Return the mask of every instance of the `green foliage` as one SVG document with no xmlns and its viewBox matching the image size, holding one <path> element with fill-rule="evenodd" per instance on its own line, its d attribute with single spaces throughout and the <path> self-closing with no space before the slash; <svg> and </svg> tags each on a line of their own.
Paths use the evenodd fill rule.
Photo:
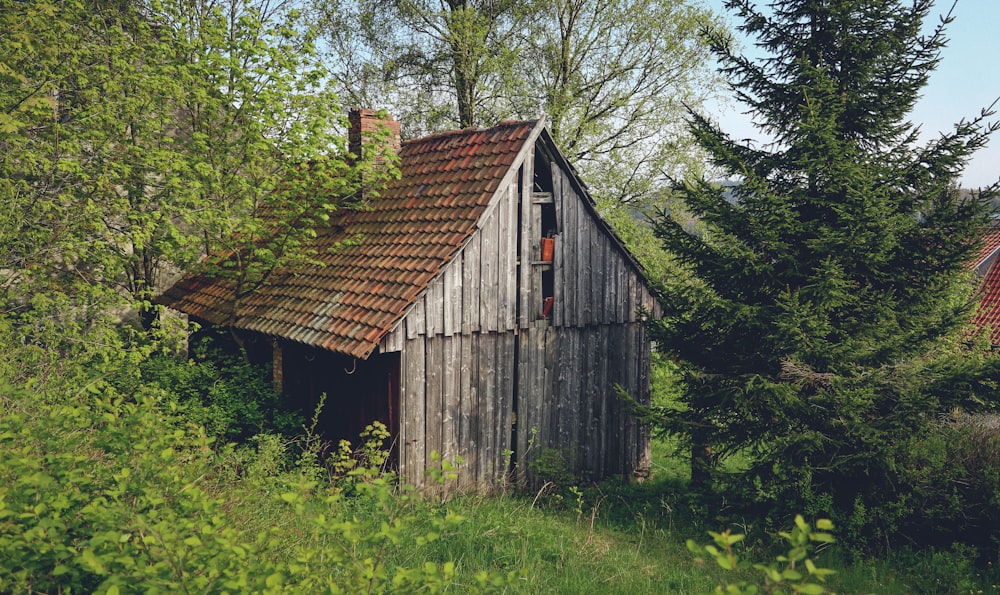
<svg viewBox="0 0 1000 595">
<path fill-rule="evenodd" d="M 486 570 L 464 575 L 454 562 L 417 561 L 393 554 L 448 538 L 464 520 L 461 515 L 429 505 L 412 490 L 396 487 L 393 477 L 376 468 L 358 466 L 348 471 L 353 487 L 349 498 L 337 483 L 317 483 L 309 470 L 284 467 L 281 441 L 261 436 L 257 456 L 216 447 L 202 429 L 171 410 L 170 400 L 162 389 L 141 385 L 125 395 L 97 377 L 75 394 L 59 383 L 3 390 L 0 400 L 0 588 L 4 592 L 115 591 L 220 592 L 333 592 L 440 591 L 458 582 L 466 592 L 502 590 L 509 580 Z M 264 509 L 274 516 L 240 520 L 243 514 L 257 515 Z"/>
<path fill-rule="evenodd" d="M 545 448 L 529 463 L 529 469 L 541 483 L 551 483 L 560 487 L 567 487 L 576 483 L 576 478 L 571 468 L 564 452 L 558 449 Z"/>
<path fill-rule="evenodd" d="M 207 359 L 185 360 L 169 355 L 156 355 L 142 364 L 142 382 L 163 389 L 181 407 L 185 418 L 205 428 L 209 435 L 223 441 L 243 443 L 258 434 L 272 432 L 292 437 L 302 430 L 303 419 L 301 413 L 290 409 L 274 389 L 268 368 L 251 364 L 241 357 L 217 352 Z"/>
<path fill-rule="evenodd" d="M 883 536 L 895 530 L 896 506 L 906 506 L 897 479 L 897 458 L 906 439 L 926 434 L 939 416 L 957 408 L 971 411 L 996 406 L 1000 358 L 963 339 L 973 303 L 973 283 L 965 267 L 980 241 L 992 190 L 964 200 L 955 187 L 963 165 L 997 127 L 987 111 L 922 147 L 906 117 L 938 60 L 948 19 L 926 37 L 920 30 L 933 5 L 929 0 L 908 4 L 894 0 L 790 1 L 778 3 L 770 16 L 744 0 L 726 2 L 745 20 L 742 29 L 771 54 L 757 62 L 734 54 L 728 37 L 711 37 L 726 74 L 764 132 L 777 142 L 760 147 L 731 139 L 707 118 L 691 113 L 691 130 L 717 167 L 740 181 L 730 192 L 704 180 L 677 185 L 689 212 L 699 219 L 699 229 L 665 215 L 657 221 L 656 233 L 695 282 L 661 286 L 663 317 L 652 332 L 663 353 L 684 364 L 684 408 L 663 411 L 662 427 L 692 446 L 692 476 L 696 493 L 709 488 L 714 464 L 736 454 L 747 458 L 748 465 L 727 478 L 729 500 L 745 498 L 743 512 L 762 519 L 780 519 L 802 509 L 832 517 L 854 538 L 862 525 Z"/>
<path fill-rule="evenodd" d="M 315 2 L 329 50 L 328 57 L 339 92 L 354 104 L 388 106 L 406 125 L 407 134 L 413 136 L 459 127 L 491 125 L 509 117 L 537 118 L 541 112 L 549 117 L 555 140 L 577 166 L 596 195 L 608 200 L 638 203 L 655 198 L 665 174 L 699 169 L 702 159 L 682 125 L 683 105 L 700 105 L 720 82 L 710 70 L 706 45 L 699 33 L 703 27 L 720 27 L 710 12 L 697 3 L 659 0 L 458 1 L 396 0 L 376 5 L 350 0 Z"/>
<path fill-rule="evenodd" d="M 699 546 L 694 540 L 687 540 L 687 548 L 698 556 L 712 558 L 723 570 L 732 571 L 754 569 L 762 575 L 763 583 L 742 581 L 717 587 L 715 593 L 740 594 L 773 593 L 777 594 L 789 592 L 817 595 L 829 592 L 825 585 L 826 578 L 835 573 L 832 569 L 818 567 L 810 555 L 816 544 L 833 543 L 835 538 L 828 531 L 833 530 L 833 523 L 825 519 L 817 519 L 815 529 L 799 514 L 795 518 L 795 525 L 790 532 L 778 533 L 788 544 L 787 553 L 776 556 L 775 561 L 768 564 L 759 563 L 753 564 L 738 557 L 733 547 L 745 539 L 745 534 L 733 534 L 727 530 L 721 533 L 709 531 L 709 535 L 713 538 L 714 545 Z"/>
<path fill-rule="evenodd" d="M 948 550 L 958 542 L 978 551 L 983 559 L 995 559 L 1000 548 L 1000 538 L 994 529 L 1000 522 L 1000 436 L 995 415 L 959 415 L 935 425 L 924 435 L 912 436 L 901 442 L 896 460 L 898 491 L 897 501 L 883 506 L 885 521 L 891 523 L 897 537 L 910 544 L 926 544 L 941 550 Z"/>
<path fill-rule="evenodd" d="M 960 544 L 956 544 L 948 549 L 923 549 L 916 551 L 906 547 L 894 556 L 894 562 L 904 569 L 909 576 L 915 593 L 928 594 L 950 594 L 983 592 L 983 572 L 976 568 L 977 553 L 974 547 Z M 984 578 L 996 580 L 996 576 Z M 995 583 L 991 589 L 997 589 Z"/>
<path fill-rule="evenodd" d="M 373 169 L 372 159 L 348 162 L 344 139 L 336 133 L 342 120 L 334 96 L 326 90 L 312 43 L 314 33 L 291 3 L 184 0 L 113 4 L 33 1 L 0 3 L 0 28 L 9 33 L 0 44 L 0 181 L 0 305 L 21 312 L 26 325 L 54 319 L 64 326 L 87 325 L 114 306 L 138 310 L 147 329 L 156 317 L 149 300 L 176 267 L 189 268 L 205 253 L 223 252 L 234 258 L 202 262 L 204 270 L 232 279 L 237 299 L 254 290 L 277 268 L 312 258 L 305 246 L 333 210 L 354 198 L 364 171 L 366 185 L 391 174 L 391 163 Z"/>
</svg>

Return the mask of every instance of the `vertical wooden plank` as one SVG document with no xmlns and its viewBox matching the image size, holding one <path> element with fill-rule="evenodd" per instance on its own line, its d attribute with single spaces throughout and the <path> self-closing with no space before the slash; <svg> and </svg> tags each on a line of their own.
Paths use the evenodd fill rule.
<svg viewBox="0 0 1000 595">
<path fill-rule="evenodd" d="M 542 390 L 539 395 L 539 404 L 538 409 L 539 427 L 551 434 L 554 421 L 555 411 L 558 400 L 558 388 L 560 370 L 558 363 L 559 353 L 562 348 L 562 344 L 559 337 L 563 334 L 563 330 L 546 325 L 544 335 L 537 350 L 542 358 Z"/>
<path fill-rule="evenodd" d="M 399 393 L 398 414 L 398 434 L 396 438 L 396 444 L 399 474 L 402 481 L 413 484 L 410 479 L 412 460 L 410 442 L 410 435 L 412 431 L 410 424 L 412 416 L 411 393 L 412 389 L 410 383 L 409 367 L 412 356 L 407 352 L 408 342 L 404 342 L 400 355 Z"/>
<path fill-rule="evenodd" d="M 639 351 L 635 358 L 639 363 L 639 385 L 635 396 L 640 404 L 649 405 L 651 401 L 651 375 L 650 346 L 645 325 L 641 324 L 638 327 L 638 336 L 634 347 Z M 648 424 L 641 424 L 639 429 L 640 451 L 639 465 L 646 477 L 651 467 L 651 429 Z"/>
<path fill-rule="evenodd" d="M 495 453 L 496 461 L 496 477 L 498 481 L 505 481 L 508 470 L 508 463 L 511 450 L 511 432 L 513 397 L 514 337 L 512 333 L 503 332 L 498 334 L 498 350 L 497 354 L 498 368 L 497 380 L 496 447 Z"/>
<path fill-rule="evenodd" d="M 507 288 L 507 298 L 509 306 L 508 318 L 503 327 L 506 331 L 518 328 L 518 302 L 519 298 L 518 285 L 520 273 L 520 269 L 518 265 L 520 256 L 519 251 L 519 220 L 520 204 L 519 200 L 520 194 L 517 188 L 512 185 L 511 192 L 508 198 L 508 205 L 509 225 L 511 232 L 508 238 L 508 250 L 509 260 L 507 266 L 511 269 L 509 274 L 511 282 Z"/>
<path fill-rule="evenodd" d="M 609 401 L 615 398 L 613 385 L 608 380 L 609 353 L 607 352 L 609 339 L 609 325 L 599 325 L 598 330 L 598 336 L 595 355 L 597 365 L 596 372 L 597 401 L 595 411 L 597 421 L 594 434 L 597 452 L 595 463 L 597 477 L 603 479 L 606 475 L 605 465 L 608 442 L 607 412 Z"/>
<path fill-rule="evenodd" d="M 424 297 L 420 297 L 411 308 L 405 318 L 406 330 L 406 339 L 411 340 L 426 334 Z"/>
<path fill-rule="evenodd" d="M 553 279 L 554 283 L 553 292 L 553 309 L 552 318 L 554 326 L 559 327 L 565 325 L 565 298 L 564 275 L 565 263 L 564 246 L 567 235 L 564 229 L 563 207 L 561 194 L 562 180 L 561 171 L 553 161 L 551 165 L 553 189 L 553 200 L 557 224 L 557 234 L 555 240 L 553 259 Z"/>
<path fill-rule="evenodd" d="M 590 303 L 592 309 L 591 318 L 592 324 L 599 324 L 603 322 L 604 316 L 604 291 L 605 285 L 602 281 L 605 277 L 605 236 L 602 230 L 598 228 L 593 220 L 588 221 L 591 231 L 590 241 L 591 257 L 591 274 L 592 278 Z"/>
<path fill-rule="evenodd" d="M 528 322 L 529 326 L 539 319 L 542 313 L 542 265 L 531 264 L 531 277 L 530 290 L 528 294 L 528 300 L 524 305 L 528 311 L 529 320 Z M 531 257 L 533 262 L 540 262 L 540 237 L 533 237 L 531 240 Z M 531 208 L 532 220 L 536 223 L 540 222 L 541 218 L 541 205 L 532 203 Z M 535 225 L 533 231 L 537 231 L 539 226 Z"/>
<path fill-rule="evenodd" d="M 613 451 L 613 457 L 610 471 L 614 473 L 622 473 L 625 465 L 625 452 L 627 445 L 625 434 L 625 418 L 623 404 L 619 399 L 614 401 L 615 418 L 614 422 L 615 444 Z M 615 347 L 613 359 L 615 366 L 615 382 L 627 387 L 627 377 L 625 369 L 628 364 L 625 340 L 626 332 L 625 325 L 615 325 L 615 337 L 613 342 Z"/>
<path fill-rule="evenodd" d="M 528 378 L 530 378 L 529 369 L 532 363 L 530 341 L 532 336 L 530 328 L 520 330 L 518 335 L 517 372 L 514 382 L 517 390 L 517 405 L 518 409 L 516 422 L 517 432 L 515 445 L 517 470 L 517 480 L 521 482 L 529 481 L 530 477 L 527 467 L 529 453 L 527 451 L 531 433 L 531 426 L 536 423 L 533 414 L 534 400 L 529 388 Z"/>
<path fill-rule="evenodd" d="M 626 385 L 630 394 L 638 394 L 639 388 L 639 375 L 640 359 L 635 348 L 638 342 L 639 323 L 629 324 L 627 337 L 628 345 L 628 350 L 632 356 Z M 628 421 L 629 431 L 627 435 L 629 439 L 629 464 L 625 472 L 631 475 L 638 469 L 643 448 L 638 420 L 632 415 L 628 415 Z"/>
<path fill-rule="evenodd" d="M 463 250 L 462 293 L 462 333 L 467 334 L 478 331 L 480 327 L 480 289 L 482 281 L 480 274 L 480 255 L 481 233 L 476 231 Z"/>
<path fill-rule="evenodd" d="M 482 333 L 479 338 L 479 392 L 479 448 L 478 452 L 479 480 L 481 487 L 488 489 L 494 476 L 494 468 L 492 464 L 493 443 L 495 384 L 496 368 L 495 364 L 496 350 L 496 333 Z"/>
<path fill-rule="evenodd" d="M 426 333 L 429 338 L 443 333 L 444 298 L 443 275 L 439 275 L 436 279 L 432 281 L 425 293 L 424 299 L 426 310 Z"/>
<path fill-rule="evenodd" d="M 606 449 L 604 455 L 604 465 L 605 473 L 609 475 L 616 473 L 617 465 L 616 461 L 617 451 L 620 441 L 618 431 L 618 399 L 609 398 L 604 427 Z M 607 360 L 607 384 L 610 386 L 620 381 L 617 352 L 619 348 L 618 339 L 621 327 L 620 325 L 611 325 L 608 329 L 608 336 L 605 353 Z"/>
<path fill-rule="evenodd" d="M 600 314 L 597 318 L 600 324 L 611 324 L 614 318 L 613 313 L 615 306 L 613 299 L 613 289 L 607 282 L 601 283 L 601 298 L 599 302 Z M 603 265 L 600 274 L 603 279 L 607 279 L 609 274 L 613 269 L 614 263 L 619 257 L 613 246 L 610 238 L 601 231 L 600 238 Z"/>
<path fill-rule="evenodd" d="M 497 222 L 497 278 L 496 299 L 497 331 L 504 328 L 504 320 L 508 310 L 506 302 L 507 290 L 512 281 L 507 275 L 515 272 L 508 272 L 508 259 L 511 255 L 507 252 L 508 238 L 511 233 L 507 202 L 511 192 L 516 190 L 516 186 L 512 184 L 499 193 L 497 205 L 493 212 Z"/>
<path fill-rule="evenodd" d="M 519 280 L 520 294 L 518 298 L 520 303 L 519 314 L 519 325 L 522 329 L 527 327 L 531 319 L 530 314 L 532 301 L 531 288 L 531 278 L 532 268 L 530 264 L 533 258 L 532 249 L 532 239 L 535 235 L 533 230 L 534 226 L 532 217 L 531 184 L 530 175 L 532 170 L 528 165 L 528 161 L 533 160 L 533 152 L 525 160 L 520 172 L 520 194 L 519 198 L 520 206 L 520 221 Z"/>
<path fill-rule="evenodd" d="M 616 263 L 615 277 L 614 282 L 615 285 L 617 310 L 616 314 L 617 322 L 622 323 L 626 322 L 628 317 L 628 305 L 626 297 L 627 289 L 627 267 L 623 260 L 619 259 Z"/>
<path fill-rule="evenodd" d="M 579 232 L 577 223 L 578 199 L 570 184 L 563 179 L 561 187 L 561 197 L 565 219 L 565 228 L 564 252 L 565 262 L 563 270 L 563 287 L 565 291 L 565 298 L 564 325 L 569 326 L 578 326 L 580 322 L 577 299 L 578 295 L 578 267 L 579 257 L 577 247 Z"/>
<path fill-rule="evenodd" d="M 630 267 L 625 267 L 626 273 L 627 288 L 623 293 L 623 298 L 627 305 L 626 320 L 630 323 L 637 321 L 637 314 L 635 306 L 635 299 L 637 280 L 636 276 Z"/>
<path fill-rule="evenodd" d="M 641 321 L 639 307 L 641 305 L 643 281 L 637 273 L 629 266 L 630 275 L 632 279 L 630 301 L 632 305 L 631 308 L 631 321 L 636 322 Z"/>
<path fill-rule="evenodd" d="M 578 306 L 581 325 L 588 325 L 593 323 L 592 313 L 591 292 L 592 284 L 596 281 L 593 277 L 593 264 L 591 260 L 591 239 L 592 223 L 589 212 L 582 203 L 584 198 L 579 196 L 577 213 L 578 217 L 578 255 L 579 261 L 578 290 Z"/>
<path fill-rule="evenodd" d="M 460 340 L 461 335 L 457 334 L 452 337 L 444 339 L 444 354 L 442 388 L 442 456 L 453 464 L 460 455 L 459 431 L 461 419 L 461 392 L 460 388 L 461 374 L 459 358 L 461 357 Z M 454 482 L 445 486 L 447 491 L 453 491 L 458 487 Z"/>
<path fill-rule="evenodd" d="M 480 231 L 481 237 L 481 285 L 480 289 L 481 323 L 483 331 L 496 331 L 498 327 L 498 305 L 499 299 L 498 276 L 499 245 L 498 240 L 499 220 L 498 213 L 495 208 Z"/>
<path fill-rule="evenodd" d="M 470 433 L 471 415 L 470 408 L 471 400 L 471 378 L 473 367 L 471 360 L 471 336 L 462 334 L 457 334 L 453 337 L 457 344 L 458 358 L 457 366 L 458 376 L 456 427 L 457 454 L 463 461 L 459 468 L 458 487 L 460 491 L 468 491 L 474 483 L 474 467 L 469 453 L 474 451 L 474 438 Z"/>
<path fill-rule="evenodd" d="M 441 274 L 442 296 L 442 326 L 441 331 L 444 336 L 450 337 L 454 330 L 452 299 L 454 291 L 455 281 L 453 275 L 448 273 L 453 270 L 452 263 L 445 265 L 444 269 Z"/>
<path fill-rule="evenodd" d="M 461 332 L 461 257 L 457 258 L 446 265 L 443 272 L 443 333 L 447 338 L 457 332 Z"/>
<path fill-rule="evenodd" d="M 575 438 L 579 404 L 579 394 L 581 386 L 579 354 L 577 348 L 580 331 L 580 326 L 572 328 L 566 336 L 563 347 L 566 351 L 565 365 L 568 371 L 566 394 L 560 408 L 558 421 L 559 427 L 559 443 L 558 448 L 566 454 L 567 461 L 573 471 L 576 472 L 576 445 Z"/>
<path fill-rule="evenodd" d="M 575 327 L 563 327 L 559 332 L 558 344 L 559 348 L 554 356 L 556 375 L 556 384 L 552 400 L 547 406 L 548 424 L 543 429 L 544 445 L 561 449 L 563 443 L 562 428 L 569 401 L 571 389 L 571 378 L 576 374 L 570 368 L 572 361 L 570 350 L 571 336 L 575 331 Z"/>
<path fill-rule="evenodd" d="M 480 378 L 482 374 L 479 360 L 482 343 L 481 336 L 478 332 L 465 338 L 470 342 L 470 354 L 469 358 L 470 366 L 468 404 L 465 408 L 469 416 L 468 440 L 469 448 L 468 458 L 466 462 L 469 467 L 470 475 L 473 485 L 482 486 L 484 479 L 480 457 L 482 446 L 482 429 L 483 425 L 480 408 L 481 400 Z"/>
<path fill-rule="evenodd" d="M 552 329 L 545 321 L 540 321 L 535 328 L 531 343 L 533 363 L 531 370 L 532 374 L 532 393 L 534 397 L 534 407 L 533 411 L 537 428 L 548 433 L 552 423 L 552 404 L 551 390 L 547 385 L 548 375 L 546 365 L 547 338 Z"/>
<path fill-rule="evenodd" d="M 564 228 L 563 206 L 560 197 L 562 191 L 563 179 L 563 173 L 561 168 L 554 160 L 549 163 L 550 170 L 552 173 L 553 195 L 556 223 L 556 230 L 557 234 L 562 233 Z"/>
<path fill-rule="evenodd" d="M 599 430 L 600 418 L 600 403 L 602 396 L 602 388 L 599 384 L 597 371 L 601 358 L 598 352 L 598 337 L 600 325 L 594 325 L 586 329 L 586 353 L 585 358 L 587 362 L 585 372 L 585 395 L 586 401 L 584 410 L 586 417 L 585 422 L 581 424 L 581 441 L 584 445 L 585 465 L 588 478 L 596 480 L 599 466 L 597 462 L 600 450 Z"/>
<path fill-rule="evenodd" d="M 440 456 L 442 452 L 442 415 L 443 411 L 442 398 L 442 390 L 443 338 L 436 336 L 428 336 L 426 340 L 426 402 L 425 409 L 426 413 L 424 450 L 425 454 L 425 466 L 429 468 L 438 465 L 432 458 L 432 452 Z"/>
<path fill-rule="evenodd" d="M 407 341 L 404 348 L 403 359 L 405 382 L 401 380 L 401 418 L 403 422 L 401 426 L 402 462 L 401 469 L 405 474 L 405 480 L 417 487 L 424 485 L 425 458 L 424 453 L 425 431 L 425 392 L 426 388 L 425 345 L 424 336 Z"/>
<path fill-rule="evenodd" d="M 517 203 L 518 189 L 516 184 L 511 184 L 502 197 L 503 202 L 498 209 L 500 217 L 499 234 L 500 234 L 499 297 L 500 302 L 498 329 L 503 330 L 511 330 L 516 327 L 517 305 L 517 236 L 518 232 L 517 217 Z"/>
</svg>

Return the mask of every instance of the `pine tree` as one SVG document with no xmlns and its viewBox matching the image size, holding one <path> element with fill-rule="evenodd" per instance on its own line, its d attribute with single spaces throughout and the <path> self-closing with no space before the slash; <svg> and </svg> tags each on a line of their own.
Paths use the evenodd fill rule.
<svg viewBox="0 0 1000 595">
<path fill-rule="evenodd" d="M 740 182 L 731 192 L 703 180 L 677 186 L 687 206 L 700 222 L 695 232 L 664 214 L 655 227 L 666 248 L 691 270 L 694 280 L 662 287 L 663 318 L 653 330 L 661 350 L 682 362 L 687 371 L 682 411 L 663 412 L 662 428 L 687 439 L 692 447 L 692 478 L 696 488 L 707 488 L 712 461 L 738 452 L 749 458 L 748 470 L 738 475 L 754 501 L 827 508 L 825 512 L 869 510 L 891 497 L 894 452 L 904 440 L 924 430 L 942 413 L 998 398 L 984 388 L 982 360 L 970 356 L 962 335 L 973 305 L 973 287 L 966 267 L 989 216 L 985 200 L 996 188 L 962 199 L 956 185 L 964 164 L 996 128 L 989 109 L 926 145 L 918 143 L 916 127 L 906 119 L 938 61 L 950 15 L 928 34 L 921 33 L 933 0 L 777 0 L 766 13 L 749 0 L 728 0 L 725 5 L 745 20 L 740 28 L 770 55 L 758 61 L 737 54 L 724 36 L 711 39 L 732 88 L 748 107 L 761 131 L 775 140 L 764 148 L 733 140 L 705 117 L 691 114 L 691 129 L 716 166 Z"/>
</svg>

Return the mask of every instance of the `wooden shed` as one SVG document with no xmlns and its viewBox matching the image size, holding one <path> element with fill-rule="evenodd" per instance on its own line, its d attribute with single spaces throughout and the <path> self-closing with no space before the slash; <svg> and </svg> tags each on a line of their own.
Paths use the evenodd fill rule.
<svg viewBox="0 0 1000 595">
<path fill-rule="evenodd" d="M 391 428 L 399 471 L 407 482 L 424 486 L 433 451 L 449 460 L 462 459 L 457 487 L 463 490 L 486 490 L 500 481 L 532 481 L 531 461 L 541 453 L 558 454 L 581 480 L 646 474 L 649 464 L 649 434 L 615 392 L 618 385 L 642 404 L 649 400 L 650 343 L 641 317 L 658 309 L 638 264 L 596 211 L 584 185 L 554 143 L 544 123 L 516 121 L 489 128 L 454 131 L 402 142 L 399 151 L 401 175 L 363 210 L 340 210 L 315 242 L 322 266 L 306 266 L 274 275 L 271 283 L 241 301 L 234 327 L 273 359 L 276 378 L 286 395 L 308 409 L 322 392 L 328 396 L 321 424 L 328 437 L 356 437 L 362 426 L 378 418 Z M 203 322 L 218 324 L 230 319 L 231 289 L 225 281 L 186 276 L 158 300 Z M 374 111 L 356 110 L 351 113 L 352 137 L 376 124 Z M 386 122 L 398 133 L 398 122 Z"/>
</svg>

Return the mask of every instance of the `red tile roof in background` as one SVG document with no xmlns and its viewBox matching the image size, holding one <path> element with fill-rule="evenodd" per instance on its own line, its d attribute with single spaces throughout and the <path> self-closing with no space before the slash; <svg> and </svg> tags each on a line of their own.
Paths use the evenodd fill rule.
<svg viewBox="0 0 1000 595">
<path fill-rule="evenodd" d="M 366 210 L 342 210 L 331 216 L 329 228 L 315 240 L 316 256 L 325 266 L 303 266 L 274 275 L 271 282 L 243 300 L 234 326 L 365 359 L 475 230 L 477 222 L 537 124 L 533 122 L 506 122 L 489 129 L 466 129 L 403 142 L 400 151 L 400 179 L 389 183 L 379 198 L 370 200 Z M 187 276 L 165 292 L 158 302 L 214 324 L 227 324 L 232 301 L 232 284 L 226 281 Z"/>
<path fill-rule="evenodd" d="M 1000 346 L 1000 259 L 996 259 L 982 280 L 982 297 L 974 321 L 975 325 L 980 328 L 989 326 L 990 332 L 991 344 Z"/>
<path fill-rule="evenodd" d="M 983 244 L 974 261 L 973 269 L 981 263 L 994 252 L 1000 248 L 1000 224 L 991 227 L 985 235 Z"/>
<path fill-rule="evenodd" d="M 989 327 L 991 343 L 995 345 L 1000 345 L 1000 258 L 995 258 L 992 264 L 985 274 L 981 282 L 981 288 L 982 296 L 973 322 L 978 328 Z M 1000 224 L 995 224 L 986 235 L 983 247 L 978 254 L 976 260 L 976 265 L 980 264 L 996 251 L 1000 249 Z"/>
</svg>

